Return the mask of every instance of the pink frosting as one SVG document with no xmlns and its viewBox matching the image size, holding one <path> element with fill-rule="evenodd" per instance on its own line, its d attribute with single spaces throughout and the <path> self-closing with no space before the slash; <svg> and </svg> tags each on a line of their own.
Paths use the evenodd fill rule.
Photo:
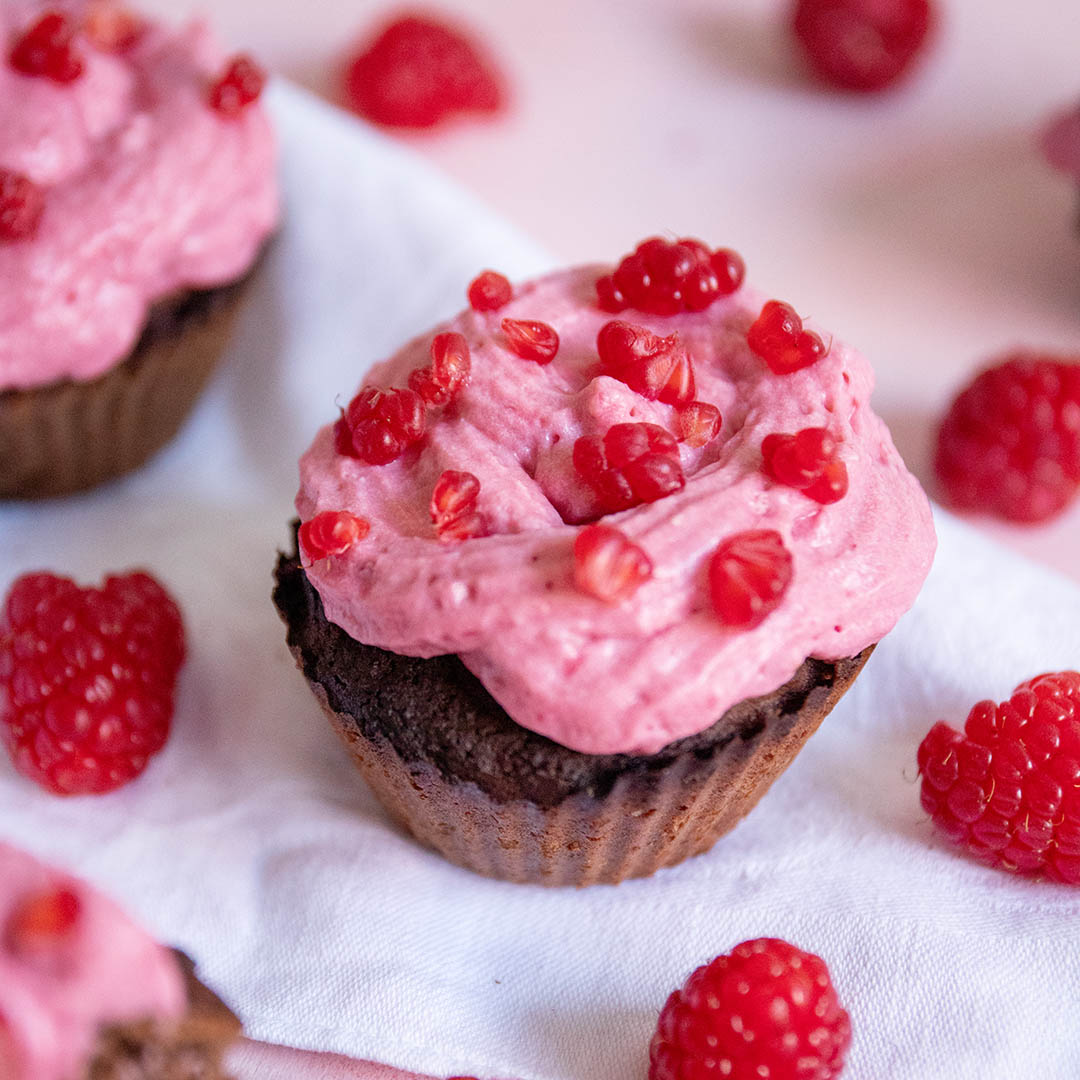
<svg viewBox="0 0 1080 1080">
<path fill-rule="evenodd" d="M 308 571 L 330 618 L 360 642 L 420 657 L 456 652 L 516 722 L 581 752 L 650 752 L 711 725 L 730 705 L 780 687 L 808 656 L 835 659 L 855 654 L 884 635 L 912 603 L 932 563 L 935 539 L 928 501 L 896 451 L 885 426 L 869 407 L 873 373 L 861 355 L 836 340 L 823 360 L 793 375 L 775 376 L 748 349 L 745 332 L 766 298 L 746 289 L 700 313 L 663 318 L 627 313 L 626 319 L 665 334 L 677 330 L 693 356 L 699 399 L 718 405 L 724 417 L 721 437 L 701 451 L 681 445 L 685 491 L 607 518 L 648 553 L 656 572 L 631 598 L 613 607 L 583 594 L 573 585 L 571 545 L 591 501 L 570 460 L 577 437 L 602 433 L 619 421 L 648 421 L 674 430 L 673 407 L 645 400 L 620 382 L 596 374 L 596 333 L 609 317 L 595 306 L 596 266 L 553 274 L 517 289 L 512 304 L 493 314 L 463 313 L 445 327 L 462 332 L 472 348 L 472 380 L 461 398 L 431 427 L 422 445 L 389 465 L 373 467 L 335 453 L 331 427 L 324 428 L 301 461 L 297 507 L 304 520 L 323 510 L 349 509 L 371 521 L 371 534 L 344 555 L 321 560 Z M 794 578 L 779 607 L 754 630 L 736 631 L 723 627 L 712 610 L 706 579 L 707 559 L 721 540 L 746 529 L 777 529 L 794 556 Z M 827 425 L 840 440 L 851 486 L 843 501 L 826 507 L 762 475 L 760 447 L 766 434 Z M 434 540 L 427 502 L 439 473 L 448 468 L 473 472 L 481 481 L 480 508 L 497 534 L 452 545 Z M 504 316 L 547 320 L 561 335 L 561 351 L 546 368 L 508 352 L 498 326 Z M 428 363 L 429 334 L 373 370 L 369 383 L 403 386 L 410 370 Z"/>
<path fill-rule="evenodd" d="M 223 118 L 206 104 L 207 83 L 221 71 L 224 57 L 205 25 L 194 24 L 179 32 L 152 26 L 135 47 L 119 55 L 102 52 L 81 40 L 86 73 L 69 86 L 19 73 L 5 61 L 13 40 L 46 6 L 34 0 L 8 0 L 0 6 L 0 167 L 24 173 L 46 189 L 46 210 L 33 239 L 0 247 L 0 390 L 38 386 L 66 378 L 88 381 L 130 353 L 153 302 L 180 288 L 216 286 L 242 276 L 279 217 L 274 138 L 263 110 L 256 105 L 235 118 Z M 48 2 L 77 15 L 86 4 Z"/>
<path fill-rule="evenodd" d="M 1059 170 L 1069 173 L 1080 181 L 1080 105 L 1072 110 L 1058 117 L 1044 133 L 1042 141 L 1045 154 L 1052 165 Z"/>
<path fill-rule="evenodd" d="M 133 923 L 115 904 L 87 885 L 42 864 L 28 854 L 0 842 L 0 1072 L 7 1056 L 14 1056 L 16 1072 L 3 1080 L 74 1080 L 82 1075 L 102 1024 L 148 1019 L 169 1020 L 182 1016 L 186 1009 L 186 987 L 174 956 Z M 55 957 L 22 956 L 8 938 L 11 917 L 28 897 L 63 886 L 74 889 L 82 904 L 72 935 Z"/>
</svg>

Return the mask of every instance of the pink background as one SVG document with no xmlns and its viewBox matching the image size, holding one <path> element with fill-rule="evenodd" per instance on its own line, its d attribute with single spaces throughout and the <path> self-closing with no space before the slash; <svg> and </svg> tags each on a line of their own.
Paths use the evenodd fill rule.
<svg viewBox="0 0 1080 1080">
<path fill-rule="evenodd" d="M 979 364 L 1015 343 L 1080 352 L 1080 252 L 1074 187 L 1041 164 L 1032 135 L 1049 113 L 1079 95 L 1080 6 L 1058 0 L 951 0 L 931 57 L 909 85 L 880 99 L 854 100 L 826 94 L 806 84 L 783 31 L 783 0 L 447 0 L 488 42 L 509 73 L 515 95 L 512 111 L 494 124 L 460 124 L 442 133 L 407 140 L 421 154 L 568 262 L 614 258 L 652 232 L 688 234 L 743 250 L 753 279 L 865 349 L 879 373 L 875 402 L 913 469 L 926 481 L 934 419 Z M 292 0 L 145 0 L 142 6 L 168 14 L 210 7 L 227 40 L 254 52 L 279 73 L 331 97 L 339 59 L 348 42 L 393 5 L 324 0 L 301 7 Z M 386 1080 L 401 1075 L 341 1059 L 247 1045 L 235 1061 L 240 1077 Z M 983 523 L 999 540 L 1080 579 L 1080 504 L 1051 525 L 1026 530 Z"/>
</svg>

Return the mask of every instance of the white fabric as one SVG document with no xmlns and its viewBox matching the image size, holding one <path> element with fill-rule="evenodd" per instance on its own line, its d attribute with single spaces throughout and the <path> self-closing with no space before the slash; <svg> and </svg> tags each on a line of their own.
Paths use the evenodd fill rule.
<svg viewBox="0 0 1080 1080">
<path fill-rule="evenodd" d="M 750 936 L 779 935 L 826 956 L 855 1025 L 850 1080 L 1074 1077 L 1079 1061 L 1080 893 L 983 869 L 938 842 L 918 804 L 915 753 L 920 738 L 938 717 L 959 723 L 975 699 L 1000 696 L 1036 672 L 1080 665 L 1080 594 L 1074 586 L 1009 554 L 942 514 L 937 565 L 914 611 L 887 637 L 853 690 L 753 815 L 710 854 L 644 881 L 561 893 L 488 881 L 445 863 L 390 825 L 343 754 L 291 659 L 269 597 L 274 549 L 286 541 L 298 454 L 372 361 L 461 304 L 465 282 L 485 264 L 518 276 L 546 265 L 544 256 L 393 146 L 285 87 L 272 96 L 283 134 L 288 221 L 263 274 L 229 362 L 181 438 L 148 469 L 85 498 L 0 509 L 0 585 L 32 567 L 59 568 L 91 581 L 107 570 L 145 563 L 173 588 L 185 611 L 191 647 L 172 741 L 140 782 L 108 798 L 62 801 L 40 792 L 0 761 L 0 834 L 79 870 L 119 896 L 163 938 L 189 948 L 260 1039 L 378 1060 L 427 1073 L 546 1080 L 622 1080 L 643 1076 L 648 1039 L 665 996 L 696 965 Z"/>
</svg>

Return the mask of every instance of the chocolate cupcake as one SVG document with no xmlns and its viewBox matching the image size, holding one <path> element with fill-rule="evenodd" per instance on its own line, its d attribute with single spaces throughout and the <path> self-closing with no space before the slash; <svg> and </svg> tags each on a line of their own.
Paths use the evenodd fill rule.
<svg viewBox="0 0 1080 1080">
<path fill-rule="evenodd" d="M 201 23 L 174 32 L 123 13 L 100 0 L 83 0 L 57 5 L 18 0 L 0 11 L 0 277 L 7 284 L 0 298 L 0 497 L 34 498 L 82 490 L 137 467 L 176 434 L 223 352 L 254 266 L 279 217 L 274 140 L 259 101 L 263 75 L 247 58 L 225 59 Z"/>
<path fill-rule="evenodd" d="M 110 901 L 86 884 L 40 863 L 30 855 L 0 843 L 0 1072 L 8 1080 L 224 1080 L 223 1061 L 227 1048 L 241 1036 L 240 1023 L 220 999 L 197 979 L 190 959 L 155 943 Z"/>
<path fill-rule="evenodd" d="M 581 885 L 641 876 L 708 849 L 752 808 L 852 682 L 877 642 L 911 604 L 929 568 L 935 544 L 928 503 L 868 405 L 873 375 L 861 355 L 803 325 L 793 309 L 741 287 L 741 260 L 692 241 L 644 243 L 616 269 L 581 267 L 521 285 L 509 299 L 494 289 L 470 289 L 475 307 L 377 367 L 337 423 L 322 430 L 301 462 L 299 549 L 279 562 L 276 598 L 297 661 L 362 772 L 390 813 L 422 841 L 475 871 L 514 881 Z"/>
</svg>

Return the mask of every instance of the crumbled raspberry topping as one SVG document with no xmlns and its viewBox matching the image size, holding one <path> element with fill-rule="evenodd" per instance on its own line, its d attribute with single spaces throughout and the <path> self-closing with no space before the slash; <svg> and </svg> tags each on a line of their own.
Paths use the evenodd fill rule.
<svg viewBox="0 0 1080 1080">
<path fill-rule="evenodd" d="M 557 332 L 549 325 L 541 321 L 504 318 L 501 323 L 509 348 L 520 357 L 543 365 L 551 362 L 557 354 L 559 346 L 559 338 Z"/>
<path fill-rule="evenodd" d="M 602 310 L 617 313 L 629 308 L 656 315 L 673 315 L 685 311 L 703 311 L 721 296 L 730 295 L 741 286 L 745 273 L 744 262 L 738 254 L 727 249 L 712 251 L 698 239 L 684 238 L 673 242 L 654 237 L 640 243 L 635 251 L 622 259 L 613 274 L 600 276 L 596 284 L 598 304 Z"/>
<path fill-rule="evenodd" d="M 848 91 L 875 92 L 892 85 L 910 69 L 928 37 L 934 19 L 930 0 L 796 0 L 793 21 L 794 31 L 814 71 L 823 82 Z"/>
<path fill-rule="evenodd" d="M 0 243 L 18 242 L 33 237 L 37 231 L 45 206 L 45 197 L 41 188 L 24 175 L 0 168 Z"/>
<path fill-rule="evenodd" d="M 149 574 L 139 573 L 108 577 L 101 588 L 81 588 L 72 581 L 42 572 L 18 578 L 9 593 L 0 626 L 0 735 L 18 771 L 58 795 L 97 794 L 112 791 L 139 775 L 167 740 L 173 711 L 173 691 L 186 648 L 179 609 L 169 595 Z"/>
<path fill-rule="evenodd" d="M 342 554 L 370 534 L 370 525 L 366 520 L 346 511 L 323 511 L 299 526 L 298 535 L 299 545 L 307 565 L 329 556 Z"/>
<path fill-rule="evenodd" d="M 918 766 L 922 778 L 921 803 L 943 835 L 989 865 L 1019 874 L 1040 876 L 1080 886 L 1080 673 L 1067 671 L 1039 676 L 1020 685 L 1006 702 L 981 701 L 971 709 L 962 734 L 944 723 L 935 724 L 918 749 Z"/>
<path fill-rule="evenodd" d="M 463 335 L 455 332 L 446 332 L 435 335 L 430 349 L 431 365 L 410 372 L 409 385 L 429 406 L 445 406 L 454 399 L 468 382 L 471 371 L 471 357 L 469 347 Z"/>
<path fill-rule="evenodd" d="M 132 11 L 110 0 L 95 0 L 88 5 L 82 21 L 83 30 L 88 40 L 97 48 L 105 52 L 121 53 L 131 48 L 142 38 L 147 28 L 146 22 Z"/>
<path fill-rule="evenodd" d="M 492 270 L 485 270 L 470 283 L 467 292 L 469 304 L 475 311 L 482 312 L 499 310 L 512 299 L 513 291 L 511 283 L 504 275 Z"/>
<path fill-rule="evenodd" d="M 59 885 L 23 897 L 11 914 L 3 931 L 3 946 L 26 963 L 37 964 L 46 962 L 71 942 L 81 922 L 83 904 L 79 893 L 69 885 Z"/>
<path fill-rule="evenodd" d="M 689 446 L 696 448 L 704 447 L 716 438 L 721 430 L 722 418 L 719 409 L 707 402 L 693 401 L 680 410 L 677 418 L 679 438 Z"/>
<path fill-rule="evenodd" d="M 673 992 L 664 1005 L 650 1047 L 649 1080 L 835 1080 L 842 1071 L 851 1040 L 850 1017 L 839 1001 L 824 960 L 779 939 L 759 939 L 738 944 L 731 952 L 695 970 L 680 990 Z"/>
<path fill-rule="evenodd" d="M 646 553 L 617 529 L 599 524 L 589 524 L 579 531 L 573 546 L 574 572 L 575 583 L 580 590 L 600 600 L 611 603 L 627 598 L 652 576 L 653 565 Z"/>
<path fill-rule="evenodd" d="M 1011 355 L 978 375 L 954 400 L 939 430 L 935 468 L 948 502 L 958 508 L 993 514 L 1011 521 L 1033 523 L 1046 520 L 1061 512 L 1076 496 L 1080 486 L 1080 357 L 1070 359 L 1023 352 Z"/>
<path fill-rule="evenodd" d="M 335 443 L 339 452 L 374 465 L 386 464 L 395 460 L 424 437 L 426 425 L 426 410 L 424 401 L 415 390 L 392 388 L 384 391 L 370 386 L 362 389 L 343 413 L 335 428 Z"/>
<path fill-rule="evenodd" d="M 748 343 L 752 352 L 764 361 L 774 373 L 780 375 L 789 374 L 811 365 L 827 354 L 828 350 L 817 334 L 803 329 L 802 319 L 790 305 L 771 299 L 764 305 L 760 314 L 748 331 Z"/>
<path fill-rule="evenodd" d="M 806 428 L 793 435 L 783 434 L 769 434 L 762 442 L 763 470 L 774 481 L 801 491 L 810 498 L 822 504 L 838 502 L 848 491 L 848 477 L 846 465 L 839 459 L 837 442 L 825 428 Z"/>
<path fill-rule="evenodd" d="M 208 99 L 211 107 L 224 117 L 231 118 L 239 116 L 259 99 L 265 86 L 267 78 L 265 71 L 248 55 L 239 55 L 230 60 L 222 72 L 209 88 Z"/>
<path fill-rule="evenodd" d="M 692 363 L 676 332 L 666 337 L 658 337 L 646 329 L 623 321 L 615 320 L 604 325 L 598 333 L 597 344 L 602 373 L 617 379 L 645 398 L 678 406 L 687 405 L 693 401 L 696 389 Z"/>
<path fill-rule="evenodd" d="M 603 437 L 587 436 L 577 439 L 573 451 L 573 463 L 579 475 L 589 484 L 596 496 L 600 514 L 612 513 L 657 500 L 684 488 L 685 482 L 676 441 L 667 431 L 657 425 L 645 423 L 623 423 L 612 426 Z"/>
<path fill-rule="evenodd" d="M 504 105 L 501 77 L 476 43 L 459 30 L 428 17 L 409 14 L 390 23 L 348 63 L 345 78 L 345 96 L 350 108 L 374 123 L 390 127 L 423 129 L 432 127 L 459 113 L 496 114 Z"/>
<path fill-rule="evenodd" d="M 18 71 L 26 75 L 42 77 L 63 85 L 72 83 L 81 77 L 84 71 L 84 62 L 75 45 L 75 38 L 79 28 L 75 20 L 62 11 L 46 11 L 15 41 L 10 54 L 10 63 Z"/>
<path fill-rule="evenodd" d="M 437 537 L 440 541 L 453 542 L 487 535 L 487 527 L 483 516 L 478 512 L 477 505 L 480 489 L 480 482 L 474 474 L 462 471 L 446 470 L 440 476 L 433 490 L 430 502 L 430 513 Z"/>
<path fill-rule="evenodd" d="M 718 546 L 709 562 L 709 582 L 714 609 L 721 621 L 731 628 L 750 629 L 761 623 L 780 603 L 793 577 L 793 560 L 780 535 L 772 530 L 751 530 L 731 536 Z"/>
</svg>

